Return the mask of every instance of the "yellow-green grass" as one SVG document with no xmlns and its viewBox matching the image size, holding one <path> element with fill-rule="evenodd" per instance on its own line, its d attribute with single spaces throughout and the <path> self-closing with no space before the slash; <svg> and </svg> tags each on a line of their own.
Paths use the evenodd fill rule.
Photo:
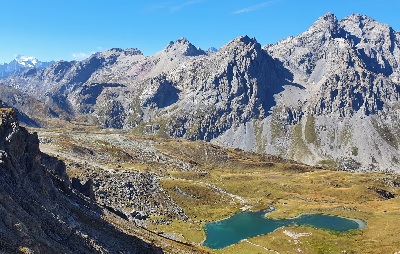
<svg viewBox="0 0 400 254">
<path fill-rule="evenodd" d="M 152 225 L 149 229 L 157 233 L 166 232 L 170 233 L 174 235 L 181 241 L 189 243 L 197 244 L 197 245 L 201 243 L 204 239 L 205 238 L 205 234 L 200 223 L 192 223 L 179 220 L 175 220 L 170 223 L 171 224 L 166 225 L 162 224 L 154 225 Z"/>
<path fill-rule="evenodd" d="M 71 178 L 78 177 L 83 173 L 85 172 L 81 169 L 75 168 L 68 168 L 66 171 L 67 175 Z"/>
<path fill-rule="evenodd" d="M 293 217 L 303 213 L 321 213 L 361 219 L 367 222 L 367 229 L 352 232 L 340 233 L 319 229 L 300 227 L 307 232 L 312 232 L 311 236 L 304 237 L 308 240 L 297 244 L 286 242 L 282 244 L 288 237 L 279 230 L 274 233 L 250 239 L 259 245 L 258 240 L 266 244 L 265 248 L 276 250 L 282 253 L 293 253 L 293 250 L 301 249 L 306 253 L 340 253 L 345 250 L 349 253 L 373 253 L 383 248 L 388 253 L 400 250 L 400 240 L 396 237 L 400 234 L 400 230 L 397 226 L 397 221 L 400 217 L 400 205 L 399 198 L 386 200 L 378 195 L 373 188 L 385 189 L 399 196 L 399 189 L 389 187 L 382 180 L 388 175 L 375 173 L 354 173 L 325 170 L 319 170 L 302 173 L 287 170 L 287 165 L 277 163 L 274 167 L 261 168 L 258 164 L 255 168 L 249 162 L 238 166 L 241 170 L 236 170 L 232 168 L 209 170 L 207 176 L 201 178 L 198 174 L 179 172 L 180 178 L 191 179 L 185 185 L 185 191 L 195 195 L 199 191 L 196 182 L 209 182 L 233 194 L 243 197 L 253 210 L 259 210 L 267 208 L 271 203 L 277 209 L 268 216 L 276 218 L 284 218 Z M 214 201 L 219 197 L 215 195 L 205 195 L 201 202 L 181 197 L 172 196 L 191 218 L 199 217 L 210 220 L 216 220 L 239 211 L 236 206 L 221 213 L 221 203 Z M 216 252 L 231 253 L 269 253 L 265 249 L 252 245 L 247 242 L 243 242 Z M 171 188 L 166 189 L 171 193 Z M 206 213 L 213 210 L 212 214 Z M 167 225 L 164 231 L 168 231 Z"/>
<path fill-rule="evenodd" d="M 277 250 L 280 253 L 308 253 L 312 254 L 329 253 L 359 253 L 354 251 L 356 248 L 353 243 L 361 240 L 362 231 L 358 230 L 340 233 L 324 230 L 316 229 L 309 227 L 285 227 L 267 235 L 254 237 L 238 244 L 216 251 L 218 253 L 230 253 L 234 254 L 245 253 L 245 251 L 249 249 L 249 245 L 253 246 L 254 252 L 251 253 L 276 253 Z M 285 234 L 284 231 L 294 234 L 305 234 L 299 237 L 295 237 Z M 350 240 L 355 238 L 355 241 Z"/>
<path fill-rule="evenodd" d="M 123 163 L 119 164 L 120 168 L 120 169 L 126 170 L 139 171 L 149 171 L 150 167 L 148 165 L 139 163 Z"/>
<path fill-rule="evenodd" d="M 189 217 L 189 222 L 175 221 L 168 225 L 151 224 L 150 229 L 160 232 L 173 233 L 187 242 L 201 244 L 205 237 L 202 227 L 206 222 L 220 220 L 240 211 L 241 207 L 245 205 L 252 206 L 251 210 L 262 210 L 272 205 L 277 209 L 268 216 L 276 218 L 294 217 L 302 213 L 322 213 L 361 219 L 367 222 L 367 227 L 363 230 L 340 233 L 325 230 L 302 227 L 280 229 L 270 234 L 249 239 L 250 243 L 244 242 L 214 252 L 221 253 L 274 253 L 266 249 L 275 250 L 281 253 L 294 253 L 299 249 L 306 253 L 376 253 L 394 253 L 400 250 L 400 228 L 397 223 L 400 218 L 400 188 L 391 187 L 384 178 L 399 181 L 398 177 L 381 173 L 352 173 L 326 169 L 320 170 L 274 157 L 232 149 L 224 149 L 202 142 L 192 142 L 180 140 L 154 139 L 158 150 L 165 154 L 190 163 L 197 171 L 179 172 L 173 166 L 163 167 L 160 184 Z M 122 169 L 157 172 L 160 165 L 154 165 L 150 163 L 133 161 L 126 155 L 134 152 L 119 147 L 107 150 L 113 155 L 120 158 L 119 164 Z M 284 233 L 284 229 L 299 233 L 312 233 L 308 236 L 300 237 L 298 243 Z M 388 191 L 396 195 L 396 198 L 387 200 L 378 193 L 377 189 Z M 210 185 L 215 185 L 229 193 L 242 197 L 244 203 L 219 191 Z M 63 137 L 65 143 L 59 143 L 69 148 L 74 147 L 66 143 L 76 141 Z M 104 147 L 91 147 L 102 151 L 111 145 L 104 142 Z M 72 168 L 70 174 L 78 174 L 79 170 Z M 76 144 L 81 149 L 86 148 L 80 144 Z"/>
<path fill-rule="evenodd" d="M 185 212 L 192 220 L 199 221 L 213 221 L 221 219 L 233 214 L 239 210 L 240 205 L 231 198 L 223 193 L 219 193 L 214 189 L 204 184 L 183 180 L 179 180 L 163 179 L 161 182 L 161 186 L 165 189 L 176 203 L 183 208 Z"/>
</svg>

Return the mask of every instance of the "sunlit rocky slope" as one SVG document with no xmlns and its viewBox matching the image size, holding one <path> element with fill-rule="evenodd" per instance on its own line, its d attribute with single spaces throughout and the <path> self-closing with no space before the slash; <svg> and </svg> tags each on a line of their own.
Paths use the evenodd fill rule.
<svg viewBox="0 0 400 254">
<path fill-rule="evenodd" d="M 19 126 L 16 113 L 11 109 L 0 107 L 0 218 L 0 253 L 195 253 L 194 247 L 170 240 L 142 228 L 120 217 L 120 213 L 108 206 L 96 203 L 92 178 L 88 180 L 75 178 L 71 181 L 66 172 L 65 163 L 56 158 L 43 153 L 39 149 L 39 140 L 36 133 L 31 134 L 24 128 Z M 146 192 L 140 185 L 139 190 Z M 142 203 L 143 207 L 147 205 L 146 201 Z"/>
<path fill-rule="evenodd" d="M 185 39 L 180 39 L 167 45 L 165 49 L 152 56 L 145 56 L 137 49 L 115 49 L 95 54 L 80 62 L 58 62 L 42 70 L 30 70 L 22 74 L 0 81 L 5 86 L 11 86 L 40 102 L 33 113 L 20 108 L 30 120 L 43 124 L 44 116 L 88 122 L 106 127 L 132 129 L 142 133 L 173 137 L 181 137 L 191 140 L 201 139 L 225 146 L 260 152 L 265 152 L 306 163 L 333 166 L 346 170 L 369 171 L 391 171 L 400 172 L 399 136 L 400 34 L 389 26 L 362 15 L 351 15 L 339 21 L 333 14 L 328 13 L 317 20 L 308 30 L 303 33 L 263 47 L 254 39 L 245 36 L 234 39 L 215 52 L 200 50 Z M 11 106 L 20 107 L 13 104 L 12 97 L 1 95 L 3 100 Z"/>
<path fill-rule="evenodd" d="M 322 213 L 364 220 L 368 224 L 365 229 L 343 233 L 301 226 L 290 226 L 279 229 L 267 235 L 251 238 L 218 251 L 218 253 L 257 253 L 267 249 L 276 253 L 289 253 L 302 251 L 306 253 L 342 253 L 364 253 L 380 251 L 384 253 L 393 253 L 398 250 L 399 186 L 399 175 L 379 173 L 353 173 L 308 166 L 271 155 L 224 148 L 202 141 L 186 141 L 182 139 L 168 139 L 134 135 L 129 131 L 114 129 L 102 129 L 97 126 L 65 123 L 62 128 L 46 128 L 30 129 L 38 132 L 31 134 L 18 125 L 16 112 L 4 107 L 0 111 L 0 253 L 209 253 L 214 251 L 203 246 L 206 234 L 204 227 L 207 222 L 219 220 L 245 210 L 262 210 L 273 207 L 275 211 L 268 215 L 277 218 L 289 218 L 304 213 Z M 301 240 L 297 241 L 296 235 L 301 235 Z"/>
</svg>

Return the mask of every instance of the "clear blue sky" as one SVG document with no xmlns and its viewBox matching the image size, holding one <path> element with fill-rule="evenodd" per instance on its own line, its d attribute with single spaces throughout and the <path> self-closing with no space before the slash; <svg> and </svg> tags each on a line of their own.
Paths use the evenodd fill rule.
<svg viewBox="0 0 400 254">
<path fill-rule="evenodd" d="M 238 36 L 243 35 L 254 37 L 263 45 L 276 42 L 290 35 L 296 35 L 304 31 L 319 17 L 328 12 L 332 12 L 340 19 L 353 13 L 365 14 L 383 23 L 391 25 L 396 31 L 400 31 L 400 0 L 172 0 L 160 1 L 148 0 L 144 1 L 124 0 L 93 1 L 89 0 L 0 0 L 1 5 L 0 16 L 1 31 L 0 50 L 0 63 L 9 62 L 18 54 L 34 56 L 42 60 L 67 60 L 80 59 L 96 51 L 103 51 L 112 47 L 126 48 L 135 47 L 143 51 L 146 56 L 162 50 L 172 40 L 185 37 L 196 46 L 206 49 L 212 46 L 218 48 Z"/>
</svg>

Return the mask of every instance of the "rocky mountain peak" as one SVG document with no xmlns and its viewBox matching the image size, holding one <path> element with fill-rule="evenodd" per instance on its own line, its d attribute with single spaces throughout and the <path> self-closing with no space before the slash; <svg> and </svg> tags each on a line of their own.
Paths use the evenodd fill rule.
<svg viewBox="0 0 400 254">
<path fill-rule="evenodd" d="M 376 22 L 375 20 L 368 16 L 360 14 L 354 13 L 356 14 L 351 14 L 344 18 L 343 20 L 351 20 L 355 22 L 360 23 L 362 21 L 372 21 Z"/>
<path fill-rule="evenodd" d="M 186 56 L 195 56 L 206 55 L 206 52 L 205 52 L 199 48 L 196 47 L 187 40 L 187 39 L 183 37 L 173 42 L 171 41 L 165 49 L 164 51 L 168 53 L 171 53 Z"/>
<path fill-rule="evenodd" d="M 368 70 L 376 73 L 380 73 L 398 80 L 400 73 L 399 67 L 400 63 L 398 56 L 400 53 L 400 38 L 399 33 L 394 31 L 389 25 L 378 22 L 368 16 L 357 14 L 353 14 L 340 21 L 341 36 L 350 42 L 357 51 L 357 53 L 367 66 Z"/>
<path fill-rule="evenodd" d="M 18 63 L 19 64 L 26 67 L 31 67 L 31 68 L 35 67 L 38 63 L 39 61 L 34 57 L 28 56 L 18 55 L 15 59 Z"/>
<path fill-rule="evenodd" d="M 312 36 L 316 37 L 321 38 L 324 40 L 334 37 L 337 32 L 338 24 L 338 20 L 336 16 L 332 13 L 327 13 L 319 18 L 316 22 L 313 23 L 311 27 L 307 30 L 306 34 L 312 34 Z"/>
<path fill-rule="evenodd" d="M 184 44 L 188 45 L 191 43 L 184 37 L 179 38 L 177 41 L 176 39 L 176 43 L 180 44 Z"/>
<path fill-rule="evenodd" d="M 44 62 L 40 61 L 36 58 L 31 56 L 27 56 L 19 55 L 16 58 L 9 63 L 0 64 L 0 78 L 6 78 L 13 75 L 22 73 L 29 69 L 34 68 L 39 69 L 43 69 L 50 65 L 54 63 L 53 61 L 49 62 Z"/>
<path fill-rule="evenodd" d="M 326 21 L 324 22 L 336 23 L 338 22 L 337 18 L 333 13 L 329 12 L 325 14 L 318 19 L 317 22 Z"/>
<path fill-rule="evenodd" d="M 105 52 L 108 52 L 110 54 L 114 53 L 119 54 L 123 54 L 128 56 L 139 55 L 143 55 L 142 51 L 136 48 L 129 48 L 125 49 L 117 48 L 113 48 Z"/>
<path fill-rule="evenodd" d="M 30 86 L 30 91 L 51 91 L 52 104 L 74 115 L 94 113 L 100 124 L 107 127 L 128 128 L 144 125 L 151 125 L 159 129 L 162 135 L 214 141 L 225 146 L 229 146 L 281 155 L 307 163 L 315 163 L 330 156 L 337 162 L 349 159 L 360 162 L 366 168 L 378 167 L 384 170 L 400 165 L 391 161 L 400 161 L 398 150 L 400 142 L 396 140 L 398 130 L 392 127 L 393 121 L 388 122 L 387 128 L 376 123 L 397 117 L 400 88 L 400 34 L 389 27 L 363 15 L 353 14 L 339 21 L 333 13 L 327 13 L 314 22 L 308 30 L 296 36 L 290 37 L 262 49 L 257 40 L 246 35 L 234 39 L 214 53 L 206 53 L 193 45 L 184 37 L 168 44 L 164 50 L 152 56 L 126 56 L 120 48 L 108 51 L 113 53 L 99 53 L 84 61 L 70 64 L 58 63 L 37 74 L 5 80 L 4 84 L 19 89 Z M 337 133 L 346 137 L 352 131 L 353 139 L 347 138 L 348 146 L 344 146 Z M 312 140 L 304 140 L 303 130 L 314 130 Z M 351 149 L 367 139 L 369 143 L 359 147 L 357 155 Z M 380 153 L 368 149 L 379 143 L 383 149 Z M 356 131 L 359 125 L 369 126 L 362 134 Z M 387 130 L 393 128 L 393 138 L 386 140 Z M 348 126 L 337 127 L 337 122 L 347 121 Z M 382 133 L 383 140 L 376 139 L 376 132 Z M 303 140 L 307 146 L 306 151 L 299 152 L 303 145 Z M 331 145 L 333 138 L 337 146 Z M 291 146 L 290 154 L 286 151 Z M 368 160 L 374 165 L 370 167 Z M 9 100 L 3 99 L 10 105 Z"/>
<path fill-rule="evenodd" d="M 241 36 L 237 38 L 236 37 L 236 41 L 239 41 L 244 43 L 245 44 L 257 43 L 257 40 L 254 38 L 250 38 L 249 36 L 245 35 L 246 36 Z"/>
<path fill-rule="evenodd" d="M 124 50 L 126 51 L 125 52 L 130 54 L 131 55 L 143 55 L 143 52 L 140 50 L 136 48 L 128 48 Z"/>
<path fill-rule="evenodd" d="M 228 46 L 233 44 L 246 45 L 258 44 L 257 40 L 254 38 L 250 38 L 249 36 L 245 35 L 244 36 L 240 36 L 236 38 L 226 45 Z"/>
<path fill-rule="evenodd" d="M 236 38 L 221 48 L 221 49 L 218 53 L 224 54 L 228 54 L 235 57 L 235 56 L 240 55 L 245 55 L 249 53 L 253 53 L 257 54 L 261 52 L 263 52 L 261 45 L 259 44 L 255 38 L 251 38 L 246 35 L 245 36 L 241 36 Z"/>
<path fill-rule="evenodd" d="M 379 37 L 381 33 L 389 33 L 393 31 L 387 24 L 380 23 L 369 17 L 364 15 L 357 14 L 353 14 L 346 17 L 340 21 L 340 24 L 343 29 L 358 37 L 368 36 L 372 36 Z M 373 29 L 373 33 L 369 32 Z M 369 38 L 372 39 L 374 38 Z"/>
</svg>

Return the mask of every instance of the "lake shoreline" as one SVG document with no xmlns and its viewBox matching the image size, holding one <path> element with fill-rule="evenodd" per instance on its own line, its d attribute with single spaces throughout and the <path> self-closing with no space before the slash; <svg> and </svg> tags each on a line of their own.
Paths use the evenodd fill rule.
<svg viewBox="0 0 400 254">
<path fill-rule="evenodd" d="M 254 237 L 265 235 L 269 234 L 283 228 L 293 226 L 304 226 L 319 229 L 324 229 L 342 232 L 350 230 L 364 230 L 368 226 L 366 222 L 360 219 L 352 218 L 347 218 L 342 216 L 320 213 L 303 213 L 291 218 L 279 219 L 269 217 L 268 214 L 276 210 L 273 206 L 266 209 L 258 211 L 249 211 L 237 213 L 227 218 L 205 224 L 203 228 L 207 238 L 201 244 L 211 249 L 222 249 L 236 244 Z M 210 240 L 213 237 L 217 239 Z"/>
</svg>

